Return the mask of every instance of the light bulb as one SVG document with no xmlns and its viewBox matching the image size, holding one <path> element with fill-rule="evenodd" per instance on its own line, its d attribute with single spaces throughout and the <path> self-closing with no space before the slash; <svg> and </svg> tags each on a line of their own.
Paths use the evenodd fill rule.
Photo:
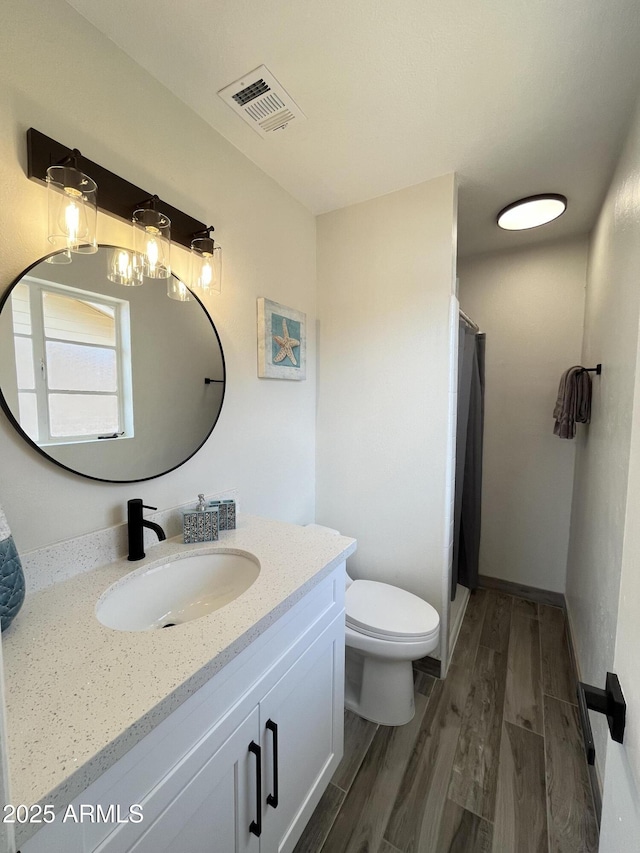
<svg viewBox="0 0 640 853">
<path fill-rule="evenodd" d="M 118 274 L 123 277 L 127 277 L 131 273 L 130 257 L 128 252 L 122 250 L 117 253 L 116 263 Z"/>
<path fill-rule="evenodd" d="M 123 248 L 114 248 L 110 253 L 108 259 L 108 269 L 107 276 L 109 280 L 117 284 L 125 286 L 135 286 L 143 284 L 142 277 L 140 260 L 137 255 Z"/>
<path fill-rule="evenodd" d="M 67 234 L 68 246 L 73 249 L 82 237 L 86 236 L 87 231 L 86 222 L 81 234 L 80 224 L 81 220 L 81 214 L 80 209 L 73 195 L 74 191 L 69 188 L 65 188 L 65 192 L 72 196 L 71 200 L 67 203 L 64 212 L 64 220 L 63 233 Z"/>
<path fill-rule="evenodd" d="M 214 279 L 214 270 L 211 261 L 212 255 L 205 255 L 205 260 L 203 261 L 200 278 L 201 280 L 201 286 L 206 290 L 210 287 Z"/>
<path fill-rule="evenodd" d="M 171 274 L 170 257 L 170 220 L 163 214 L 153 209 L 147 208 L 140 208 L 133 213 L 134 250 L 140 258 L 144 276 L 155 279 L 169 278 Z"/>
<path fill-rule="evenodd" d="M 146 250 L 146 256 L 148 264 L 150 277 L 154 277 L 159 258 L 159 248 L 155 236 L 158 232 L 157 229 L 148 228 L 147 232 L 151 234 L 147 241 Z"/>
</svg>

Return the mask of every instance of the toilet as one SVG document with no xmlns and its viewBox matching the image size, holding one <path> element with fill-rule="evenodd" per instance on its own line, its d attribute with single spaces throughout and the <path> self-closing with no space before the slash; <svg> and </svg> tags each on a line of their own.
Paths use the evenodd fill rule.
<svg viewBox="0 0 640 853">
<path fill-rule="evenodd" d="M 412 663 L 433 651 L 439 644 L 439 614 L 432 606 L 419 597 L 400 588 L 381 582 L 366 580 L 352 580 L 347 574 L 345 604 L 346 633 L 345 690 L 345 707 L 364 718 L 383 725 L 396 726 L 409 722 L 415 714 L 413 672 Z M 335 533 L 339 531 L 313 524 L 307 526 Z"/>
</svg>

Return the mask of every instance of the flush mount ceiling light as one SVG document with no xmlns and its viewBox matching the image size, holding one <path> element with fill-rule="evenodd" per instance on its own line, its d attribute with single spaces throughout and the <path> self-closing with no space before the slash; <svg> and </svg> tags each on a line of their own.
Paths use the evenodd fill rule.
<svg viewBox="0 0 640 853">
<path fill-rule="evenodd" d="M 500 211 L 497 217 L 497 225 L 505 230 L 514 231 L 525 230 L 538 227 L 554 220 L 565 212 L 567 205 L 567 200 L 565 196 L 558 194 L 541 194 L 521 199 L 510 204 Z"/>
</svg>

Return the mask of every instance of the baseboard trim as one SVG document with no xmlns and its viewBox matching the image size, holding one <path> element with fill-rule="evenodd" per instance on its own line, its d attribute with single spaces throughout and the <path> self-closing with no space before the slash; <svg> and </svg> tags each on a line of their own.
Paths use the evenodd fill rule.
<svg viewBox="0 0 640 853">
<path fill-rule="evenodd" d="M 599 831 L 601 824 L 602 802 L 602 786 L 599 774 L 595 765 L 587 765 L 597 821 Z M 566 633 L 570 656 L 573 668 L 578 681 L 583 681 L 575 650 L 574 635 L 569 611 L 567 609 L 566 616 Z"/>
<path fill-rule="evenodd" d="M 478 579 L 480 588 L 492 589 L 539 603 L 559 607 L 566 610 L 566 603 L 564 594 L 562 593 L 537 588 L 501 579 L 483 575 L 480 575 Z"/>
<path fill-rule="evenodd" d="M 435 658 L 428 656 L 413 662 L 413 668 L 439 679 L 441 678 L 442 666 L 441 661 Z"/>
</svg>

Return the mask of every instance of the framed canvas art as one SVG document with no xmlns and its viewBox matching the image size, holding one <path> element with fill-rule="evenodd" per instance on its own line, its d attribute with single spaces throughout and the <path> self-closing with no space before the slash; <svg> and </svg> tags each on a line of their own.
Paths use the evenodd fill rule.
<svg viewBox="0 0 640 853">
<path fill-rule="evenodd" d="M 264 378 L 299 380 L 306 380 L 306 314 L 260 296 L 257 301 L 258 333 L 258 376 Z"/>
</svg>

